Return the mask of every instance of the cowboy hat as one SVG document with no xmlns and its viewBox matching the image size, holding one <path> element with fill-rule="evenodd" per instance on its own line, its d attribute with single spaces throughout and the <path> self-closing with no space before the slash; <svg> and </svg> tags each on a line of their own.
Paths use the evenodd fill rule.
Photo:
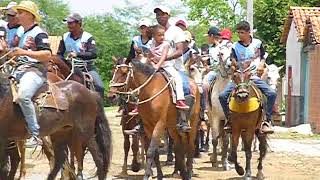
<svg viewBox="0 0 320 180">
<path fill-rule="evenodd" d="M 30 1 L 21 1 L 18 5 L 13 7 L 13 8 L 15 11 L 22 10 L 26 11 L 32 14 L 33 15 L 34 15 L 36 21 L 40 23 L 41 17 L 39 13 L 38 7 L 34 2 Z"/>
</svg>

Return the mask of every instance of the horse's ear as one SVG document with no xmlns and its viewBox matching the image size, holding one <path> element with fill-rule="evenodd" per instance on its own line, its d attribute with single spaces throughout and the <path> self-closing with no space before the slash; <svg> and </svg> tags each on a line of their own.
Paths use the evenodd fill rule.
<svg viewBox="0 0 320 180">
<path fill-rule="evenodd" d="M 278 66 L 278 71 L 279 71 L 285 66 L 283 65 L 279 67 Z"/>
<path fill-rule="evenodd" d="M 118 60 L 116 57 L 112 56 L 113 63 L 116 64 L 117 64 Z"/>
</svg>

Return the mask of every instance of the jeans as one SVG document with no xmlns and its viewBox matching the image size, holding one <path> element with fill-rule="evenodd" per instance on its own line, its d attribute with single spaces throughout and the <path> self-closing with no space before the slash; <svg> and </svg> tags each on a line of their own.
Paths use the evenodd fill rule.
<svg viewBox="0 0 320 180">
<path fill-rule="evenodd" d="M 208 83 L 208 85 L 210 85 L 212 81 L 216 78 L 217 74 L 215 71 L 210 71 L 207 75 L 207 79 L 206 79 Z"/>
<path fill-rule="evenodd" d="M 39 125 L 38 125 L 36 113 L 34 105 L 32 101 L 32 99 L 34 95 L 37 91 L 43 84 L 45 81 L 45 79 L 34 72 L 30 71 L 31 72 L 27 72 L 21 77 L 19 85 L 18 93 L 18 97 L 17 101 L 21 108 L 23 114 L 27 123 L 28 128 L 32 136 L 38 136 L 39 134 Z"/>
<path fill-rule="evenodd" d="M 100 76 L 96 70 L 90 70 L 89 73 L 92 77 L 93 79 L 93 83 L 95 87 L 95 90 L 99 93 L 102 98 L 104 97 L 104 85 L 102 80 Z"/>
<path fill-rule="evenodd" d="M 252 79 L 252 80 L 255 84 L 267 98 L 266 107 L 266 112 L 267 120 L 271 120 L 272 118 L 272 108 L 275 102 L 277 94 L 276 93 L 273 89 L 270 88 L 268 84 L 264 81 L 260 79 Z M 225 88 L 223 92 L 221 92 L 219 96 L 219 100 L 224 112 L 225 116 L 228 117 L 229 115 L 229 110 L 228 99 L 231 93 L 235 86 L 236 85 L 232 82 L 229 82 Z"/>
</svg>

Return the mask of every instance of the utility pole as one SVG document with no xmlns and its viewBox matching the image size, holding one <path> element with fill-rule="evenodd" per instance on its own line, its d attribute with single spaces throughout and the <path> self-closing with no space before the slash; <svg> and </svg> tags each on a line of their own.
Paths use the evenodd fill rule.
<svg viewBox="0 0 320 180">
<path fill-rule="evenodd" d="M 247 21 L 249 22 L 251 30 L 251 35 L 253 35 L 253 0 L 247 0 Z"/>
</svg>

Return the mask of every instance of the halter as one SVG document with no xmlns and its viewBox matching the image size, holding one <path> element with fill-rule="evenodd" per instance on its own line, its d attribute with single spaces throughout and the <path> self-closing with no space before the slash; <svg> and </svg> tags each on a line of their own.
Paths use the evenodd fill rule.
<svg viewBox="0 0 320 180">
<path fill-rule="evenodd" d="M 125 81 L 121 83 L 116 83 L 114 82 L 115 74 L 117 73 L 114 73 L 109 86 L 112 87 L 122 87 L 128 85 L 130 77 L 133 77 L 133 72 L 132 67 L 131 65 L 123 64 L 119 64 L 121 65 L 117 65 L 115 71 L 116 72 L 117 72 L 119 68 L 124 67 L 130 68 L 129 69 L 129 73 L 128 71 L 127 76 Z"/>
</svg>

